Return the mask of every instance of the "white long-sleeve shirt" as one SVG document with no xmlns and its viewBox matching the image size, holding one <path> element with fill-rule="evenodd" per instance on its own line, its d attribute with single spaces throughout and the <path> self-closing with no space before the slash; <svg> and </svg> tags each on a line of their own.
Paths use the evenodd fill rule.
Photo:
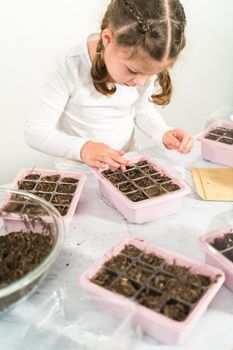
<svg viewBox="0 0 233 350">
<path fill-rule="evenodd" d="M 170 129 L 166 124 L 152 103 L 148 101 L 153 91 L 153 80 L 149 81 L 142 87 L 129 87 L 116 84 L 117 90 L 110 98 L 98 92 L 94 87 L 90 72 L 91 64 L 86 41 L 60 58 L 50 73 L 40 93 L 41 106 L 37 114 L 27 121 L 25 131 L 26 142 L 33 148 L 42 152 L 58 157 L 74 160 L 80 160 L 80 152 L 82 147 L 88 140 L 102 142 L 115 149 L 127 151 L 132 143 L 135 124 L 158 144 L 162 145 L 162 137 L 165 132 Z"/>
</svg>

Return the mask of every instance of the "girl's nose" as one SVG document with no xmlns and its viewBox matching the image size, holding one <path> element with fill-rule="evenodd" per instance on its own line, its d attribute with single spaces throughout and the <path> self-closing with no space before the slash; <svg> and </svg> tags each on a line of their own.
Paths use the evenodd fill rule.
<svg viewBox="0 0 233 350">
<path fill-rule="evenodd" d="M 143 75 L 137 75 L 139 76 L 135 77 L 134 81 L 135 85 L 139 86 L 143 86 L 145 83 L 147 79 L 147 77 Z"/>
</svg>

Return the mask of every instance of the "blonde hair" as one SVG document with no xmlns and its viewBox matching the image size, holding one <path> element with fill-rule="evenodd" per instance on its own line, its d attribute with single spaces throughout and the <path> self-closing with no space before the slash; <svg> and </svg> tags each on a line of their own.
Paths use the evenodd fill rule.
<svg viewBox="0 0 233 350">
<path fill-rule="evenodd" d="M 185 35 L 184 33 L 186 21 L 184 10 L 179 0 L 112 0 L 109 5 L 102 20 L 101 27 L 101 33 L 106 27 L 111 27 L 114 32 L 117 45 L 127 48 L 132 48 L 133 55 L 137 53 L 141 48 L 152 58 L 159 62 L 165 59 L 174 61 L 185 45 Z M 101 38 L 97 44 L 96 55 L 92 63 L 91 74 L 95 88 L 101 93 L 107 96 L 112 95 L 116 90 L 116 86 L 107 84 L 108 72 L 103 58 L 104 46 Z M 172 83 L 168 70 L 165 70 L 160 73 L 159 72 L 155 81 L 156 93 L 151 96 L 150 101 L 159 105 L 165 105 L 169 103 L 172 95 Z"/>
</svg>

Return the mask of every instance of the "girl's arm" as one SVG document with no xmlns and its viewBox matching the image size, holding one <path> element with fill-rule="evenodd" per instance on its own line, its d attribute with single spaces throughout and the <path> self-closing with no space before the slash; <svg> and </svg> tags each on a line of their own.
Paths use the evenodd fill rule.
<svg viewBox="0 0 233 350">
<path fill-rule="evenodd" d="M 62 132 L 58 129 L 58 122 L 72 93 L 73 80 L 72 67 L 65 57 L 62 57 L 58 62 L 49 75 L 46 82 L 42 88 L 40 95 L 40 105 L 38 109 L 38 113 L 26 122 L 25 133 L 25 140 L 31 147 L 37 150 L 53 156 L 76 160 L 80 160 L 80 151 L 82 147 L 88 140 L 82 137 L 77 137 L 66 134 Z"/>
<path fill-rule="evenodd" d="M 135 106 L 135 123 L 139 129 L 145 133 L 149 137 L 158 145 L 165 148 L 170 149 L 174 149 L 182 153 L 186 153 L 190 151 L 193 145 L 194 140 L 192 136 L 188 134 L 185 130 L 178 128 L 174 129 L 174 128 L 168 126 L 155 107 L 148 99 L 151 95 L 153 90 L 153 81 L 148 81 Z"/>
<path fill-rule="evenodd" d="M 40 95 L 41 104 L 37 115 L 26 122 L 25 135 L 26 142 L 33 148 L 44 153 L 54 156 L 74 160 L 81 160 L 91 167 L 103 167 L 107 164 L 112 168 L 120 167 L 123 171 L 127 165 L 131 163 L 122 157 L 125 152 L 118 150 L 114 150 L 107 145 L 99 142 L 91 142 L 88 138 L 69 135 L 59 130 L 59 120 L 63 113 L 74 88 L 76 75 L 78 70 L 77 63 L 65 58 L 61 58 L 58 63 L 49 76 L 44 86 Z"/>
<path fill-rule="evenodd" d="M 60 157 L 73 160 L 80 160 L 80 151 L 84 143 L 89 140 L 84 138 L 68 135 L 58 130 L 56 126 L 62 112 L 59 111 L 45 104 L 40 107 L 40 112 L 35 118 L 31 119 L 26 122 L 25 133 L 25 139 L 28 145 L 34 149 L 39 151 L 56 157 Z M 46 118 L 46 121 L 43 120 Z"/>
</svg>

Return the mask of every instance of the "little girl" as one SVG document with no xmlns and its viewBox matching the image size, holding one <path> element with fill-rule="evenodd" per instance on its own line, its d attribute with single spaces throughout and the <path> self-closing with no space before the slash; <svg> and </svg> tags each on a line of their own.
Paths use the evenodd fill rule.
<svg viewBox="0 0 233 350">
<path fill-rule="evenodd" d="M 121 167 L 122 171 L 130 164 L 123 156 L 126 151 L 135 149 L 134 132 L 135 125 L 157 143 L 168 149 L 174 149 L 182 153 L 189 152 L 193 144 L 193 138 L 182 129 L 173 129 L 167 126 L 154 105 L 165 105 L 169 103 L 172 95 L 172 86 L 168 69 L 173 66 L 180 52 L 185 47 L 185 36 L 184 32 L 186 21 L 183 8 L 179 0 L 111 0 L 103 19 L 100 33 L 90 35 L 85 43 L 79 45 L 60 59 L 48 78 L 40 95 L 42 105 L 38 114 L 27 122 L 25 133 L 26 141 L 33 148 L 54 156 L 77 161 L 82 161 L 92 167 L 102 168 L 107 164 L 112 168 Z"/>
</svg>

